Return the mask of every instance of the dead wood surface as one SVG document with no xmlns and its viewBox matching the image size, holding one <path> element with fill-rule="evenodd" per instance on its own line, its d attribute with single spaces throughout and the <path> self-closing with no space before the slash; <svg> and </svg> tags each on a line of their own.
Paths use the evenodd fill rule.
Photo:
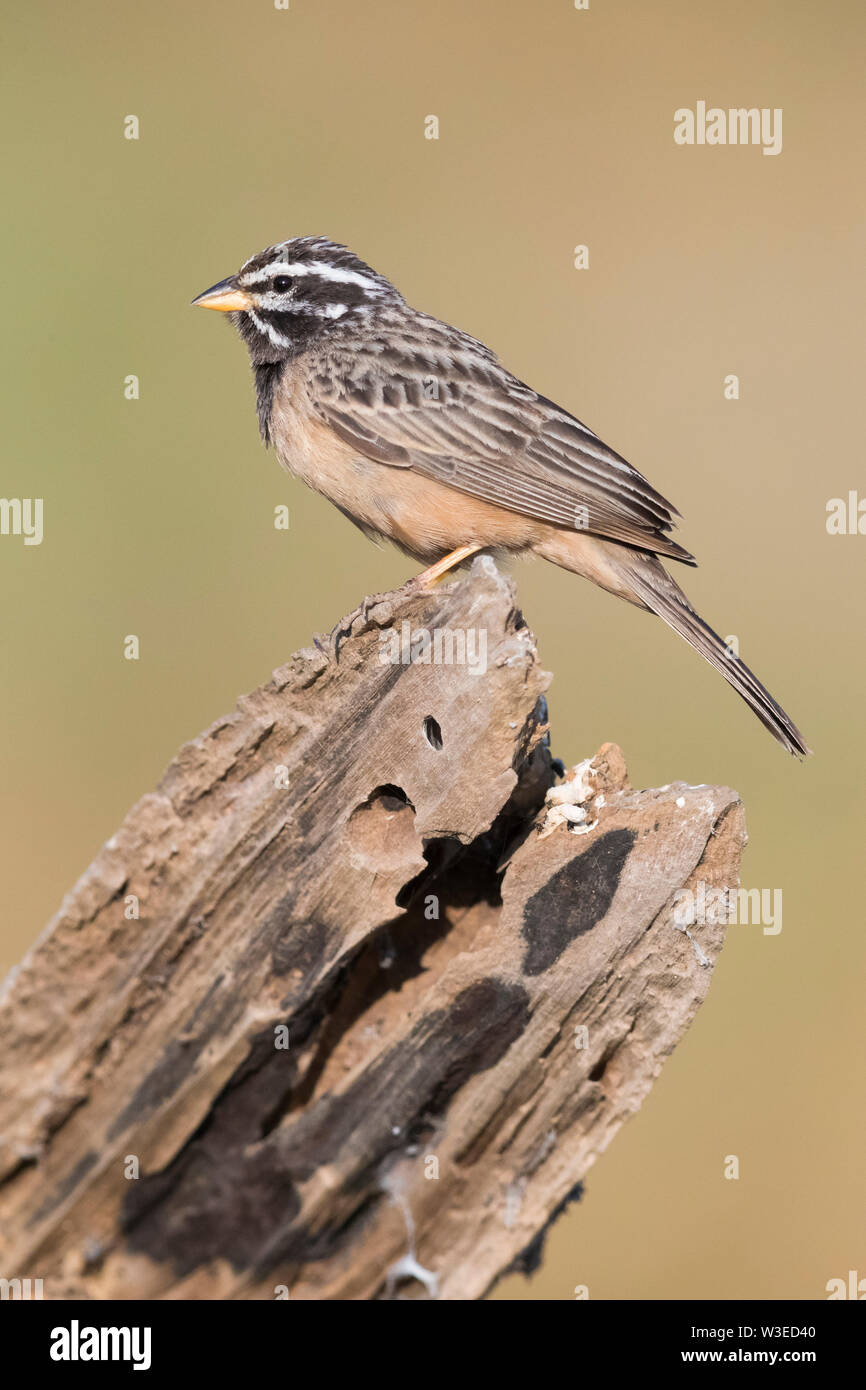
<svg viewBox="0 0 866 1390">
<path fill-rule="evenodd" d="M 730 789 L 708 786 L 632 791 L 619 750 L 610 744 L 558 786 L 546 739 L 545 674 L 509 583 L 484 556 L 466 578 L 426 595 L 398 590 L 357 621 L 336 658 L 313 647 L 300 653 L 178 754 L 155 792 L 141 799 L 71 892 L 0 998 L 0 1274 L 44 1279 L 45 1298 L 408 1298 L 480 1299 L 508 1267 L 533 1267 L 545 1228 L 644 1096 L 706 994 L 724 928 L 675 925 L 673 895 L 684 886 L 735 886 L 745 834 L 742 807 Z M 381 631 L 486 634 L 486 673 L 458 664 L 387 661 Z"/>
</svg>

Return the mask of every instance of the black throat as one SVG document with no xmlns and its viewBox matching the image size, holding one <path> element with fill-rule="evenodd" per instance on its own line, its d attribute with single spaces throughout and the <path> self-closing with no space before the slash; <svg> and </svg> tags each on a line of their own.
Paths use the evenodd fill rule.
<svg viewBox="0 0 866 1390">
<path fill-rule="evenodd" d="M 257 413 L 260 432 L 265 443 L 268 447 L 271 442 L 270 421 L 275 393 L 281 376 L 287 364 L 284 360 L 257 364 L 254 369 L 257 403 Z"/>
</svg>

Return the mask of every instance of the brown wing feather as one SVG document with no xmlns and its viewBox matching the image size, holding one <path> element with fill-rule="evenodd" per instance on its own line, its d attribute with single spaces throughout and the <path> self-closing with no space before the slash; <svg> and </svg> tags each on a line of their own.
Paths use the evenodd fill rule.
<svg viewBox="0 0 866 1390">
<path fill-rule="evenodd" d="M 575 418 L 506 372 L 488 350 L 477 352 L 475 341 L 425 317 L 418 346 L 407 334 L 396 347 L 392 337 L 383 352 L 333 361 L 326 373 L 318 363 L 313 399 L 319 415 L 338 435 L 365 456 L 390 466 L 409 467 L 429 478 L 512 511 L 571 529 L 581 529 L 693 564 L 693 557 L 669 537 L 677 511 L 644 477 Z M 442 330 L 439 339 L 431 335 L 430 322 Z"/>
</svg>

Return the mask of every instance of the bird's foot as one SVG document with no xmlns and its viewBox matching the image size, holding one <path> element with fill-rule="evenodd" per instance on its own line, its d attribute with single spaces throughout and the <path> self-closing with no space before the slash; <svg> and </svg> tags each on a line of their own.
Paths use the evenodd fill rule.
<svg viewBox="0 0 866 1390">
<path fill-rule="evenodd" d="M 349 638 L 359 635 L 370 627 L 387 622 L 393 609 L 393 599 L 410 586 L 404 585 L 402 590 L 398 590 L 394 593 L 381 593 L 367 596 L 359 607 L 338 622 L 325 639 L 317 635 L 314 639 L 315 644 L 331 661 L 338 662 L 342 647 Z M 383 610 L 378 624 L 374 619 L 373 614 L 380 606 Z"/>
<path fill-rule="evenodd" d="M 447 574 L 484 547 L 477 545 L 465 545 L 450 553 L 434 564 L 410 579 L 395 591 L 367 596 L 359 607 L 341 619 L 326 638 L 314 637 L 315 645 L 331 660 L 338 661 L 341 648 L 350 637 L 358 635 L 372 626 L 382 627 L 390 621 L 395 606 L 401 599 L 432 590 Z M 381 613 L 375 613 L 381 607 Z"/>
</svg>

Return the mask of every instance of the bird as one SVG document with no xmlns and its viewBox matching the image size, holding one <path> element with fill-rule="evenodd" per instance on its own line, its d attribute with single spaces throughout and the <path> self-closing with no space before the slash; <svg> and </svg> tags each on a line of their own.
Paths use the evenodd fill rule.
<svg viewBox="0 0 866 1390">
<path fill-rule="evenodd" d="M 260 433 L 285 469 L 324 496 L 371 539 L 388 539 L 425 568 L 413 582 L 427 588 L 480 551 L 535 554 L 660 617 L 724 676 L 783 747 L 800 758 L 811 752 L 795 724 L 731 647 L 702 619 L 663 562 L 696 565 L 695 558 L 670 535 L 681 513 L 636 469 L 575 416 L 510 373 L 490 347 L 459 329 L 411 306 L 396 287 L 347 247 L 322 236 L 298 236 L 275 244 L 247 259 L 238 271 L 198 295 L 191 304 L 227 314 L 247 347 L 253 371 Z"/>
</svg>

